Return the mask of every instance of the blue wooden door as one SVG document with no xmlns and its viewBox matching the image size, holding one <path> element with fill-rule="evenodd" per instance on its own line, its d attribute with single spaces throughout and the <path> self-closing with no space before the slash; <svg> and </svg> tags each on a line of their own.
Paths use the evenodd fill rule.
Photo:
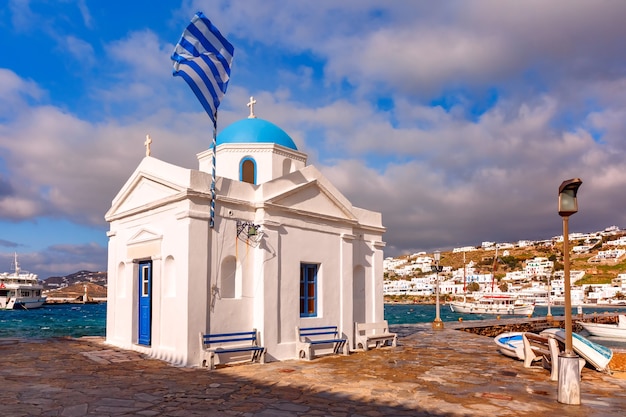
<svg viewBox="0 0 626 417">
<path fill-rule="evenodd" d="M 144 261 L 139 263 L 139 314 L 138 337 L 138 343 L 142 345 L 151 345 L 151 293 L 152 275 L 151 271 L 152 263 L 151 261 Z"/>
</svg>

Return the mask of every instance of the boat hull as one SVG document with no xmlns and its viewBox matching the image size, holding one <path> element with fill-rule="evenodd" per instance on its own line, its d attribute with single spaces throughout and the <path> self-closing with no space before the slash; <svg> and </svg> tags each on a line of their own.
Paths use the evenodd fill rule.
<svg viewBox="0 0 626 417">
<path fill-rule="evenodd" d="M 505 355 L 519 360 L 524 360 L 523 332 L 505 332 L 495 337 L 494 341 L 498 347 L 500 352 Z"/>
<path fill-rule="evenodd" d="M 453 312 L 468 314 L 479 314 L 502 315 L 532 315 L 535 307 L 534 305 L 511 305 L 507 306 L 499 305 L 488 305 L 484 306 L 476 303 L 450 302 L 450 307 Z"/>
<path fill-rule="evenodd" d="M 621 327 L 617 325 L 612 324 L 592 323 L 580 322 L 576 322 L 583 328 L 592 336 L 601 337 L 609 339 L 613 339 L 626 340 L 626 327 Z"/>
<path fill-rule="evenodd" d="M 30 299 L 17 299 L 13 305 L 13 309 L 21 309 L 28 310 L 42 307 L 46 300 L 45 296 L 44 298 Z"/>
</svg>

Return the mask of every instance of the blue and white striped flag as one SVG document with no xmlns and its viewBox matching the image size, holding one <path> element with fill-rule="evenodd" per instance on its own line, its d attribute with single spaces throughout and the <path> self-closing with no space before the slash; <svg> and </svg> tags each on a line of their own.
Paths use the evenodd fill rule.
<svg viewBox="0 0 626 417">
<path fill-rule="evenodd" d="M 215 125 L 217 110 L 221 100 L 226 91 L 230 75 L 230 68 L 234 52 L 233 46 L 223 37 L 219 31 L 202 12 L 197 12 L 183 33 L 171 57 L 174 62 L 173 76 L 180 76 L 187 82 Z"/>
</svg>

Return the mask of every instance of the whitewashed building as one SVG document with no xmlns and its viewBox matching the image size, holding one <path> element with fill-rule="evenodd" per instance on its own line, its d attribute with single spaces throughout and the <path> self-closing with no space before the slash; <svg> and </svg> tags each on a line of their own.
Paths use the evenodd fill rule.
<svg viewBox="0 0 626 417">
<path fill-rule="evenodd" d="M 105 218 L 110 223 L 108 257 L 108 295 L 106 340 L 109 344 L 138 351 L 169 362 L 189 366 L 198 365 L 200 352 L 199 333 L 222 333 L 258 330 L 269 361 L 296 358 L 296 326 L 337 325 L 353 346 L 354 322 L 383 321 L 383 227 L 381 214 L 353 206 L 316 167 L 306 165 L 306 154 L 298 150 L 292 139 L 279 127 L 252 114 L 250 118 L 239 121 L 225 128 L 217 137 L 217 165 L 214 228 L 210 227 L 212 151 L 200 152 L 198 170 L 173 165 L 150 156 L 149 143 L 144 158 L 113 200 Z"/>
<path fill-rule="evenodd" d="M 622 236 L 617 239 L 608 241 L 604 244 L 611 246 L 626 246 L 626 236 Z"/>
<path fill-rule="evenodd" d="M 546 277 L 551 275 L 553 271 L 554 266 L 554 262 L 549 260 L 544 257 L 535 257 L 535 258 L 527 260 L 525 266 L 524 271 L 527 277 Z"/>
</svg>

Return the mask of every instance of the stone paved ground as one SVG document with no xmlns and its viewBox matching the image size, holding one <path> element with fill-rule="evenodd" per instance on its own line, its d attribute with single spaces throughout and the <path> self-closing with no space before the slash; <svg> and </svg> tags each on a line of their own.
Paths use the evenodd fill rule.
<svg viewBox="0 0 626 417">
<path fill-rule="evenodd" d="M 121 351 L 104 344 L 101 338 L 57 339 L 44 341 L 0 339 L 0 416 L 193 416 L 335 416 L 339 417 L 418 416 L 623 416 L 626 411 L 626 381 L 623 374 L 606 375 L 585 367 L 582 373 L 580 406 L 564 405 L 556 401 L 557 383 L 549 381 L 549 372 L 542 369 L 524 369 L 521 363 L 497 353 L 493 339 L 447 328 L 439 333 L 420 325 L 402 327 L 399 346 L 341 356 L 319 358 L 310 362 L 293 360 L 289 361 L 221 367 L 214 371 L 204 369 L 175 367 L 161 361 L 145 358 L 135 352 Z"/>
</svg>

